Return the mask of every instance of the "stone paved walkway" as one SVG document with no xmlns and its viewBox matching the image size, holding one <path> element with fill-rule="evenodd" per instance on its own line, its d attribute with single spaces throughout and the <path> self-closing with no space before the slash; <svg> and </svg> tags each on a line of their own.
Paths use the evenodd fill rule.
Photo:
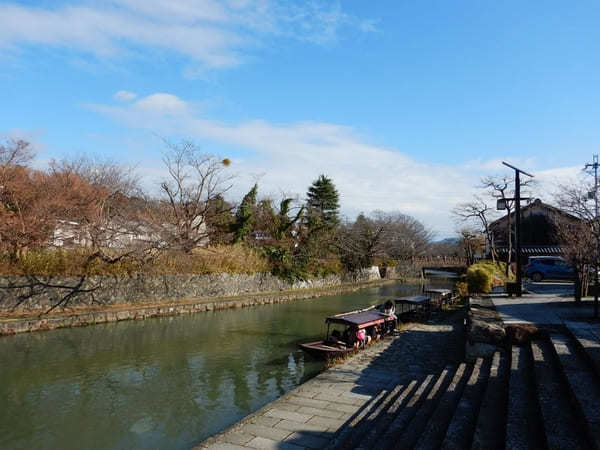
<svg viewBox="0 0 600 450">
<path fill-rule="evenodd" d="M 504 323 L 507 324 L 522 323 L 543 325 L 562 324 L 566 321 L 581 319 L 587 317 L 592 317 L 593 311 L 593 302 L 588 299 L 584 300 L 580 306 L 575 305 L 573 298 L 568 296 L 548 294 L 525 294 L 523 297 L 517 298 L 504 295 L 492 295 L 491 298 Z"/>
<path fill-rule="evenodd" d="M 404 384 L 414 380 L 421 380 L 429 374 L 436 374 L 448 364 L 457 364 L 462 360 L 464 347 L 463 324 L 464 313 L 458 310 L 437 323 L 429 324 L 416 324 L 392 338 L 386 339 L 369 347 L 341 364 L 329 369 L 221 433 L 200 444 L 197 448 L 220 449 L 290 449 L 321 448 L 327 444 L 335 432 L 367 402 L 383 389 L 389 389 L 398 384 Z"/>
</svg>

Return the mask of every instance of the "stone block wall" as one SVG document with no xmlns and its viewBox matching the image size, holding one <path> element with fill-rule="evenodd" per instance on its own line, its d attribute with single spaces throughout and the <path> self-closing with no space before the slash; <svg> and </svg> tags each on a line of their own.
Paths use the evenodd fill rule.
<svg viewBox="0 0 600 450">
<path fill-rule="evenodd" d="M 466 325 L 466 334 L 467 338 L 465 352 L 466 360 L 472 362 L 481 357 L 491 357 L 497 351 L 503 351 L 507 344 L 506 337 L 506 331 L 500 316 L 496 310 L 491 299 L 484 297 L 475 299 L 471 298 L 469 301 L 469 310 Z"/>
<path fill-rule="evenodd" d="M 330 287 L 348 283 L 371 281 L 381 279 L 378 267 L 375 266 L 355 273 L 342 276 L 336 275 L 291 283 L 268 273 L 246 274 L 212 274 L 206 275 L 180 274 L 150 275 L 141 273 L 128 276 L 101 276 L 91 277 L 84 282 L 79 293 L 70 300 L 69 305 L 73 307 L 95 305 L 134 305 L 144 302 L 159 302 L 183 299 L 226 297 L 250 294 Z M 71 290 L 66 286 L 75 286 L 79 282 L 79 277 L 39 277 L 40 280 L 55 287 L 40 289 L 32 286 L 31 280 L 26 277 L 0 277 L 0 311 L 28 311 L 47 310 Z M 19 298 L 31 297 L 18 306 Z M 393 274 L 385 278 L 394 278 Z"/>
</svg>

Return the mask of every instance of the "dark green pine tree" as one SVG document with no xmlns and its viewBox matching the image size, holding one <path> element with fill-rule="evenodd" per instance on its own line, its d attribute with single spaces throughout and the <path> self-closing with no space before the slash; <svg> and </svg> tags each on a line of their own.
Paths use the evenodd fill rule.
<svg viewBox="0 0 600 450">
<path fill-rule="evenodd" d="M 307 206 L 310 212 L 319 216 L 325 226 L 329 228 L 335 228 L 339 222 L 339 195 L 331 179 L 321 174 L 318 179 L 314 181 L 307 191 Z"/>
<path fill-rule="evenodd" d="M 258 185 L 256 183 L 251 190 L 245 195 L 236 213 L 236 218 L 234 228 L 235 237 L 234 238 L 235 242 L 245 241 L 253 230 L 255 220 L 256 202 Z"/>
</svg>

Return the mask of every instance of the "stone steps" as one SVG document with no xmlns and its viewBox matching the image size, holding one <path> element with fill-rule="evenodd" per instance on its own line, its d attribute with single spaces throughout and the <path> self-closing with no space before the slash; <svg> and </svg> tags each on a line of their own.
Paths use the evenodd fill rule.
<svg viewBox="0 0 600 450">
<path fill-rule="evenodd" d="M 504 437 L 506 426 L 506 416 L 509 368 L 507 358 L 497 350 L 493 355 L 486 389 L 483 398 L 476 424 L 471 447 L 472 450 L 499 450 L 505 447 Z"/>
<path fill-rule="evenodd" d="M 327 448 L 388 449 L 471 449 L 475 450 L 526 449 L 600 449 L 600 378 L 595 371 L 594 354 L 600 346 L 600 338 L 585 332 L 559 333 L 554 331 L 546 337 L 537 339 L 523 346 L 513 346 L 504 351 L 500 349 L 489 358 L 478 358 L 474 364 L 461 363 L 458 367 L 446 367 L 437 376 L 429 375 L 420 381 L 414 380 L 405 386 L 399 386 L 388 392 L 383 391 L 338 432 Z"/>
<path fill-rule="evenodd" d="M 480 407 L 489 376 L 491 363 L 489 359 L 478 358 L 474 366 L 470 377 L 464 389 L 460 400 L 457 406 L 442 443 L 441 448 L 450 450 L 470 448 L 475 428 Z"/>
<path fill-rule="evenodd" d="M 342 449 L 353 449 L 357 447 L 359 442 L 371 431 L 378 433 L 382 430 L 383 424 L 382 419 L 386 412 L 400 394 L 403 386 L 399 385 L 383 397 L 380 403 L 370 410 L 370 411 L 357 425 L 345 440 L 343 444 L 336 447 Z"/>
<path fill-rule="evenodd" d="M 539 340 L 531 343 L 536 388 L 547 445 L 549 449 L 581 449 L 588 448 L 572 409 L 571 400 L 568 391 L 565 387 L 564 381 L 557 366 L 554 352 L 551 343 L 545 340 Z"/>
<path fill-rule="evenodd" d="M 577 324 L 569 323 L 568 322 L 567 327 L 572 336 L 575 341 L 575 343 L 588 360 L 597 377 L 600 378 L 600 332 L 595 333 L 588 327 L 577 326 Z"/>
<path fill-rule="evenodd" d="M 357 448 L 371 448 L 376 445 L 383 446 L 382 441 L 382 436 L 381 432 L 387 430 L 399 412 L 412 398 L 411 394 L 413 394 L 417 388 L 417 381 L 413 379 L 398 397 L 394 401 L 379 420 L 380 426 L 369 430 L 360 442 Z M 426 380 L 426 385 L 430 380 Z"/>
<path fill-rule="evenodd" d="M 458 368 L 451 382 L 442 396 L 436 409 L 430 418 L 426 427 L 414 447 L 416 449 L 425 449 L 438 448 L 444 439 L 447 428 L 452 418 L 457 405 L 459 401 L 468 378 L 472 372 L 472 366 L 463 363 Z"/>
<path fill-rule="evenodd" d="M 386 390 L 382 390 L 375 396 L 365 404 L 363 408 L 355 415 L 338 431 L 325 448 L 325 449 L 330 450 L 341 448 L 343 448 L 363 419 L 376 409 L 388 393 Z"/>
<path fill-rule="evenodd" d="M 433 375 L 428 375 L 410 397 L 403 407 L 398 409 L 395 416 L 379 440 L 369 448 L 393 448 L 402 431 L 418 411 L 421 404 L 432 387 L 433 383 Z"/>
<path fill-rule="evenodd" d="M 446 390 L 452 379 L 456 370 L 451 367 L 447 367 L 441 373 L 433 387 L 427 395 L 423 404 L 404 429 L 400 435 L 396 436 L 394 444 L 394 448 L 412 448 L 427 425 L 430 418 L 438 404 L 441 397 Z"/>
<path fill-rule="evenodd" d="M 600 380 L 594 371 L 589 365 L 588 360 L 580 351 L 572 340 L 567 335 L 553 333 L 550 338 L 563 376 L 570 390 L 571 398 L 575 406 L 575 410 L 583 420 L 581 422 L 591 446 L 596 449 L 600 449 Z"/>
<path fill-rule="evenodd" d="M 513 449 L 518 450 L 523 449 L 546 448 L 545 436 L 541 422 L 535 387 L 531 349 L 527 346 L 521 347 L 513 345 L 511 353 L 511 362 L 508 389 L 508 395 L 507 416 L 505 445 L 507 449 Z"/>
</svg>

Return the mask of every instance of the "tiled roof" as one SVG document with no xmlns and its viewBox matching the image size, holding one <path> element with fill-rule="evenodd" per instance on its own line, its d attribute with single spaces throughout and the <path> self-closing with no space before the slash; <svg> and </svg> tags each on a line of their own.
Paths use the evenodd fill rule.
<svg viewBox="0 0 600 450">
<path fill-rule="evenodd" d="M 522 254 L 531 255 L 556 255 L 564 253 L 560 246 L 552 245 L 543 245 L 541 246 L 522 246 L 521 248 Z M 499 254 L 507 253 L 509 247 L 497 247 L 496 250 Z M 513 246 L 513 250 L 517 249 Z"/>
</svg>

